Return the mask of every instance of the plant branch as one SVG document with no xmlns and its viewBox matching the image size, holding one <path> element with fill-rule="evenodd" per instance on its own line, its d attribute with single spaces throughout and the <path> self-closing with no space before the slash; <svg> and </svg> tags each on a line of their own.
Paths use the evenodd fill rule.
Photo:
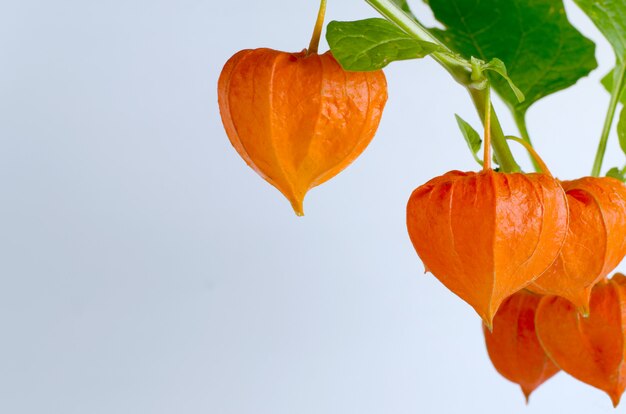
<svg viewBox="0 0 626 414">
<path fill-rule="evenodd" d="M 616 76 L 611 95 L 611 97 L 604 124 L 602 133 L 593 166 L 592 172 L 592 176 L 597 177 L 600 175 L 610 133 L 619 99 L 625 83 L 626 73 L 626 62 L 618 58 L 618 64 L 616 67 Z"/>
<path fill-rule="evenodd" d="M 472 78 L 472 63 L 450 50 L 447 46 L 434 37 L 428 30 L 417 21 L 406 14 L 390 0 L 364 0 L 383 16 L 407 33 L 419 40 L 434 43 L 441 47 L 441 51 L 432 52 L 431 56 L 450 73 L 453 78 L 467 89 L 482 121 L 485 125 L 486 117 L 485 103 L 486 95 L 485 89 L 477 89 L 475 82 Z M 491 109 L 491 134 L 492 146 L 496 157 L 503 171 L 508 172 L 520 171 L 520 167 L 515 161 L 505 137 L 495 111 Z"/>
</svg>

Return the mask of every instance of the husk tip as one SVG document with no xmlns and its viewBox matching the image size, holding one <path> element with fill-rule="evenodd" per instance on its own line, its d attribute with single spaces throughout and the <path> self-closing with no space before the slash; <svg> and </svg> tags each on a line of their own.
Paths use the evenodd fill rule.
<svg viewBox="0 0 626 414">
<path fill-rule="evenodd" d="M 487 319 L 483 319 L 483 323 L 486 328 L 489 332 L 489 333 L 493 333 L 493 325 L 492 318 L 488 320 Z"/>
<path fill-rule="evenodd" d="M 590 311 L 588 303 L 587 305 L 579 306 L 577 308 L 578 313 L 584 318 L 588 318 L 590 314 Z"/>
<path fill-rule="evenodd" d="M 617 385 L 611 390 L 604 390 L 608 395 L 611 399 L 611 401 L 613 404 L 613 408 L 617 408 L 622 398 L 622 394 L 624 393 L 624 388 L 621 386 Z"/>
<path fill-rule="evenodd" d="M 570 297 L 565 297 L 571 302 L 575 305 L 579 314 L 584 318 L 588 318 L 590 313 L 590 305 L 591 287 L 589 287 L 580 292 L 575 295 Z"/>
<path fill-rule="evenodd" d="M 533 390 L 526 389 L 524 386 L 520 386 L 520 387 L 525 398 L 525 402 L 528 406 L 530 397 L 533 391 Z"/>
<path fill-rule="evenodd" d="M 493 320 L 498 309 L 498 307 L 493 307 L 495 306 L 490 305 L 486 312 L 486 313 L 479 312 L 480 316 L 481 315 L 483 322 L 485 326 L 489 331 L 491 333 L 493 333 Z"/>
<path fill-rule="evenodd" d="M 304 217 L 303 200 L 299 199 L 298 199 L 290 199 L 290 202 L 293 209 L 297 217 Z"/>
<path fill-rule="evenodd" d="M 608 394 L 611 399 L 614 409 L 615 407 L 616 409 L 620 402 L 622 394 L 616 391 L 617 392 L 609 392 Z"/>
</svg>

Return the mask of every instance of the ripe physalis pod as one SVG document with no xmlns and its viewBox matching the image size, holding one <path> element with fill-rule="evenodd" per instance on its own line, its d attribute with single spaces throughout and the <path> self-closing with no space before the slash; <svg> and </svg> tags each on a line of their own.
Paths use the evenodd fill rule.
<svg viewBox="0 0 626 414">
<path fill-rule="evenodd" d="M 616 179 L 608 178 L 585 177 L 577 180 L 561 182 L 567 194 L 570 213 L 569 231 L 559 257 L 547 271 L 530 285 L 529 289 L 542 294 L 557 295 L 568 299 L 584 314 L 588 313 L 589 295 L 594 284 L 603 279 L 620 263 L 626 254 L 626 186 Z"/>
<path fill-rule="evenodd" d="M 308 190 L 323 183 L 338 174 L 360 155 L 371 141 L 377 129 L 387 98 L 387 85 L 383 71 L 365 72 L 348 72 L 342 69 L 331 53 L 317 54 L 317 44 L 322 25 L 325 2 L 322 2 L 312 46 L 300 53 L 290 53 L 264 48 L 237 52 L 224 66 L 218 82 L 218 101 L 223 124 L 231 143 L 248 165 L 287 197 L 298 216 L 303 214 L 303 200 Z"/>
<path fill-rule="evenodd" d="M 589 316 L 585 318 L 580 314 L 572 303 L 565 299 L 555 296 L 544 297 L 538 307 L 535 320 L 537 335 L 545 351 L 556 365 L 574 377 L 607 393 L 616 407 L 626 386 L 626 277 L 617 273 L 611 280 L 604 280 L 595 285 L 591 292 Z"/>
<path fill-rule="evenodd" d="M 542 166 L 543 173 L 504 173 L 491 170 L 490 101 L 487 98 L 483 170 L 477 173 L 452 171 L 433 179 L 414 190 L 407 204 L 407 227 L 413 245 L 426 268 L 449 289 L 472 306 L 489 329 L 500 305 L 505 299 L 528 285 L 548 269 L 556 259 L 565 239 L 568 226 L 568 210 L 565 192 L 532 148 L 528 148 Z M 510 138 L 522 143 L 522 139 Z"/>
<path fill-rule="evenodd" d="M 447 287 L 472 306 L 488 326 L 503 300 L 526 286 L 544 272 L 554 261 L 563 243 L 567 230 L 568 216 L 566 196 L 558 182 L 548 174 L 499 173 L 489 169 L 477 173 L 453 171 L 431 180 L 414 191 L 409 200 L 407 208 L 407 227 L 412 242 L 425 267 Z"/>
<path fill-rule="evenodd" d="M 543 383 L 558 372 L 559 368 L 555 366 L 545 353 L 538 340 L 535 331 L 535 311 L 542 297 L 526 290 L 522 290 L 504 301 L 500 307 L 493 321 L 493 331 L 489 331 L 485 325 L 483 327 L 488 354 L 495 368 L 501 375 L 520 386 L 527 401 L 531 393 Z"/>
</svg>

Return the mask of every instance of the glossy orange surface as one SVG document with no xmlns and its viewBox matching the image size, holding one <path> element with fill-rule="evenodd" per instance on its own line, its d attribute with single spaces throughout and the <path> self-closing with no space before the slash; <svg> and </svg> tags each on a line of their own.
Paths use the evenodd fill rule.
<svg viewBox="0 0 626 414">
<path fill-rule="evenodd" d="M 526 290 L 522 290 L 505 300 L 500 307 L 493 321 L 493 329 L 491 333 L 483 324 L 483 328 L 488 354 L 495 368 L 504 377 L 520 386 L 527 400 L 533 391 L 559 371 L 546 354 L 540 344 L 535 332 L 535 311 L 542 297 Z"/>
<path fill-rule="evenodd" d="M 592 290 L 590 302 L 590 313 L 587 318 L 583 317 L 569 300 L 555 296 L 548 296 L 541 300 L 535 319 L 537 335 L 545 351 L 556 365 L 574 377 L 607 393 L 616 407 L 626 386 L 626 277 L 618 274 L 609 281 L 601 281 Z"/>
<path fill-rule="evenodd" d="M 227 62 L 218 80 L 218 98 L 221 117 L 231 143 L 247 164 L 288 198 L 297 214 L 303 215 L 303 200 L 308 190 L 334 177 L 363 152 L 375 134 L 387 99 L 386 79 L 382 71 L 368 72 L 348 72 L 343 70 L 329 52 L 322 54 L 289 53 L 268 49 L 241 50 Z"/>
<path fill-rule="evenodd" d="M 544 272 L 555 260 L 565 238 L 568 221 L 568 211 L 565 193 L 556 180 L 547 174 L 498 173 L 490 170 L 477 173 L 453 171 L 431 180 L 413 192 L 407 205 L 407 227 L 412 242 L 425 267 L 447 287 L 472 306 L 488 326 L 503 300 L 526 286 Z"/>
<path fill-rule="evenodd" d="M 585 177 L 577 180 L 563 182 L 562 185 L 567 194 L 570 213 L 570 223 L 567 237 L 557 261 L 539 278 L 528 288 L 541 294 L 562 296 L 575 304 L 584 315 L 588 312 L 589 295 L 594 284 L 603 279 L 616 268 L 626 254 L 626 186 L 616 179 L 608 178 Z"/>
</svg>

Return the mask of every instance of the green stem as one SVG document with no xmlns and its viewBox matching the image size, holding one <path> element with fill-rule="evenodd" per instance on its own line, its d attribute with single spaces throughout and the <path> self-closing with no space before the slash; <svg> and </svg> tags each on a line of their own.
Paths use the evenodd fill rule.
<svg viewBox="0 0 626 414">
<path fill-rule="evenodd" d="M 483 171 L 487 171 L 492 169 L 492 165 L 491 160 L 492 157 L 491 152 L 491 117 L 492 119 L 491 110 L 492 107 L 491 102 L 491 89 L 489 84 L 487 84 L 486 91 L 484 111 L 485 112 L 484 131 L 484 146 L 483 167 Z"/>
<path fill-rule="evenodd" d="M 485 108 L 486 91 L 477 89 L 472 78 L 472 63 L 452 51 L 444 44 L 427 31 L 428 30 L 418 22 L 407 15 L 390 0 L 364 0 L 383 16 L 410 35 L 419 40 L 434 43 L 440 46 L 442 50 L 434 52 L 430 55 L 447 70 L 456 81 L 467 88 L 484 125 L 486 112 Z M 520 171 L 520 167 L 515 161 L 505 137 L 495 111 L 491 109 L 491 137 L 493 150 L 503 171 L 508 172 Z"/>
<path fill-rule="evenodd" d="M 616 66 L 617 76 L 614 83 L 608 110 L 606 116 L 604 125 L 592 171 L 592 176 L 597 177 L 601 174 L 602 165 L 606 151 L 609 136 L 615 115 L 616 110 L 622 90 L 623 90 L 626 76 L 626 61 L 622 61 L 618 60 L 618 65 Z"/>
<path fill-rule="evenodd" d="M 317 54 L 322 31 L 324 22 L 326 7 L 327 0 L 321 0 L 317 18 L 312 37 L 309 46 L 307 50 L 307 56 L 311 54 Z"/>
<path fill-rule="evenodd" d="M 491 113 L 491 145 L 495 155 L 501 167 L 504 172 L 516 172 L 520 171 L 520 167 L 516 163 L 506 139 L 500 123 L 492 106 Z M 468 88 L 468 91 L 484 125 L 486 121 L 486 106 L 487 94 L 486 90 L 480 90 Z"/>
<path fill-rule="evenodd" d="M 525 113 L 515 110 L 512 111 L 514 118 L 514 120 L 523 140 L 527 142 L 532 148 L 533 145 L 531 139 L 528 132 L 526 121 Z M 541 167 L 535 158 L 529 152 L 529 158 L 530 158 L 535 171 L 541 171 Z"/>
</svg>

